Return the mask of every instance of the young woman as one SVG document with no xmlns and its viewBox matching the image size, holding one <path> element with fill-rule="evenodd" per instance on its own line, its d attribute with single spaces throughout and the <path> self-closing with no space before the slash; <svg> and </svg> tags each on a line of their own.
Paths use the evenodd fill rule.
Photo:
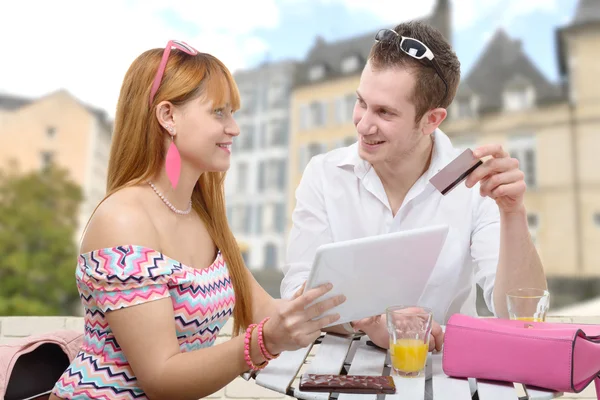
<svg viewBox="0 0 600 400">
<path fill-rule="evenodd" d="M 82 349 L 56 384 L 51 399 L 132 399 L 197 399 L 216 392 L 245 371 L 262 368 L 282 351 L 305 347 L 318 337 L 322 327 L 338 319 L 339 315 L 321 316 L 324 312 L 344 302 L 342 295 L 309 305 L 332 288 L 325 286 L 303 293 L 301 289 L 292 300 L 274 300 L 259 285 L 245 266 L 226 219 L 223 184 L 224 173 L 230 166 L 232 140 L 240 133 L 232 114 L 241 104 L 237 87 L 228 69 L 215 57 L 197 51 L 183 42 L 170 41 L 165 48 L 146 51 L 133 62 L 124 79 L 118 104 L 110 157 L 107 196 L 90 219 L 83 241 L 76 272 L 77 283 L 85 311 L 85 337 Z M 232 315 L 234 319 L 234 338 L 214 346 L 218 332 Z"/>
</svg>

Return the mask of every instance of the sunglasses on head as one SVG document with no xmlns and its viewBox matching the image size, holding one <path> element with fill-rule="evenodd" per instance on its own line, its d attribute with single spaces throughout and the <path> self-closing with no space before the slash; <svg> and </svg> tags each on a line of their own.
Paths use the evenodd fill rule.
<svg viewBox="0 0 600 400">
<path fill-rule="evenodd" d="M 382 29 L 376 33 L 375 42 L 383 42 L 396 43 L 399 49 L 408 55 L 418 60 L 422 60 L 424 58 L 428 59 L 445 85 L 445 92 L 441 104 L 443 104 L 446 98 L 448 91 L 448 84 L 441 71 L 437 62 L 434 58 L 434 54 L 425 44 L 418 40 L 410 37 L 401 36 L 395 31 L 391 29 Z M 398 38 L 400 38 L 400 42 L 397 43 Z"/>
<path fill-rule="evenodd" d="M 187 54 L 192 55 L 198 54 L 198 51 L 186 43 L 182 41 L 170 40 L 165 47 L 162 58 L 155 76 L 153 82 L 150 93 L 149 100 L 150 105 L 151 105 L 157 92 L 162 80 L 168 59 L 172 48 L 175 48 L 182 51 Z"/>
</svg>

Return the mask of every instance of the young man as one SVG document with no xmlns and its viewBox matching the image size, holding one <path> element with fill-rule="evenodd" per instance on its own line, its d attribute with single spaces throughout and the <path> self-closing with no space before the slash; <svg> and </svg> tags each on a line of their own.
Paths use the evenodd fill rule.
<svg viewBox="0 0 600 400">
<path fill-rule="evenodd" d="M 353 117 L 359 140 L 354 145 L 314 157 L 308 164 L 296 193 L 297 204 L 292 217 L 293 222 L 281 290 L 282 298 L 290 298 L 307 279 L 317 247 L 327 243 L 440 224 L 450 225 L 450 231 L 432 275 L 420 301 L 420 305 L 433 308 L 436 323 L 444 324 L 452 314 L 460 312 L 475 315 L 476 283 L 482 287 L 487 307 L 497 316 L 507 317 L 506 291 L 519 287 L 547 287 L 546 280 L 540 260 L 530 237 L 523 199 L 526 187 L 518 162 L 499 145 L 491 144 L 474 149 L 475 156 L 486 160 L 460 185 L 444 197 L 428 180 L 461 153 L 438 127 L 447 116 L 447 108 L 454 98 L 460 79 L 460 64 L 450 45 L 437 30 L 419 21 L 399 24 L 394 30 L 382 30 L 377 35 L 368 61 L 361 75 Z M 359 322 L 355 325 L 386 348 L 387 339 L 383 317 Z M 441 329 L 435 325 L 436 347 L 441 348 Z"/>
</svg>

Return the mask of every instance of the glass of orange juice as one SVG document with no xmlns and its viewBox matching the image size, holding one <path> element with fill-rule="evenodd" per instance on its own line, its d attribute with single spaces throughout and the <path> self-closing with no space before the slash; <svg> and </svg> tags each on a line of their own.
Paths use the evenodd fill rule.
<svg viewBox="0 0 600 400">
<path fill-rule="evenodd" d="M 394 306 L 387 308 L 386 313 L 387 325 L 390 341 L 390 353 L 393 371 L 397 376 L 412 377 L 422 376 L 424 372 L 428 353 L 430 336 L 433 318 L 432 310 L 427 308 L 412 306 Z"/>
<path fill-rule="evenodd" d="M 550 295 L 547 289 L 529 288 L 519 288 L 507 292 L 507 306 L 510 319 L 534 322 L 544 322 L 549 308 Z"/>
</svg>

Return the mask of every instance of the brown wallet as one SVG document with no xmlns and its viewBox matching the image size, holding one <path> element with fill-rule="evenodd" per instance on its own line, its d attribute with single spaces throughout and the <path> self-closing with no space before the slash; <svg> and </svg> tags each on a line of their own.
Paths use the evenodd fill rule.
<svg viewBox="0 0 600 400">
<path fill-rule="evenodd" d="M 306 392 L 329 392 L 346 393 L 369 394 L 394 394 L 396 390 L 393 378 L 389 376 L 374 376 L 352 375 L 303 374 L 300 380 L 299 389 Z"/>
</svg>

